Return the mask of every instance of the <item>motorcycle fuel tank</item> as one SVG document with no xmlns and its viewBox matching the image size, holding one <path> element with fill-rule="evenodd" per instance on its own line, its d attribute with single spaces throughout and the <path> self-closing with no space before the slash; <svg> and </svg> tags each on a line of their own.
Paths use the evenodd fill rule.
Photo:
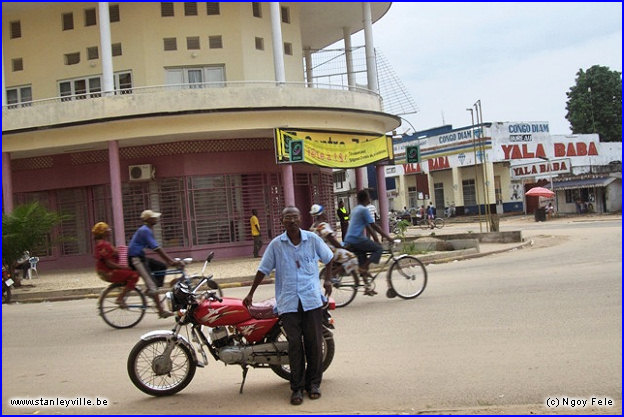
<svg viewBox="0 0 624 417">
<path fill-rule="evenodd" d="M 252 318 L 241 299 L 235 298 L 223 297 L 222 302 L 210 300 L 204 300 L 196 309 L 194 313 L 195 319 L 200 323 L 207 326 L 214 327 L 219 326 L 234 325 Z"/>
</svg>

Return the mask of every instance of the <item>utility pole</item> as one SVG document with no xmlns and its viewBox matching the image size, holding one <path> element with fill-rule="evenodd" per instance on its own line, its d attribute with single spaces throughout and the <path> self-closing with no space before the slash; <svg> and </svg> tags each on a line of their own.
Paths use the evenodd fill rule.
<svg viewBox="0 0 624 417">
<path fill-rule="evenodd" d="M 483 120 L 481 103 L 480 98 L 474 105 L 477 118 L 477 124 L 481 125 L 480 133 L 480 146 L 482 157 L 483 182 L 484 200 L 485 207 L 486 225 L 486 230 L 489 232 L 491 229 L 490 225 L 491 217 L 489 199 L 489 188 L 487 176 L 486 153 L 484 140 L 485 138 L 485 126 Z"/>
<path fill-rule="evenodd" d="M 475 179 L 475 200 L 477 204 L 479 219 L 480 233 L 482 233 L 482 225 L 481 210 L 478 197 L 477 182 L 478 184 L 478 171 L 477 162 L 476 145 L 474 123 L 474 114 L 472 108 L 465 109 L 470 112 L 471 116 L 471 125 L 473 144 L 474 161 Z"/>
</svg>

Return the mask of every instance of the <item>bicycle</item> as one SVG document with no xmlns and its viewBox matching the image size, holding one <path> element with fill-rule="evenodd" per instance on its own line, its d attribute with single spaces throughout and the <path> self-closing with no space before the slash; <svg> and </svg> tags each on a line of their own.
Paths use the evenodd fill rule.
<svg viewBox="0 0 624 417">
<path fill-rule="evenodd" d="M 422 230 L 437 228 L 440 229 L 444 227 L 445 225 L 445 221 L 443 218 L 437 217 L 433 220 L 433 228 L 431 226 L 429 223 L 429 219 L 422 219 L 417 222 L 418 225 Z"/>
<path fill-rule="evenodd" d="M 105 322 L 110 326 L 117 329 L 131 328 L 141 321 L 148 310 L 152 310 L 156 314 L 158 310 L 154 302 L 150 297 L 146 297 L 146 290 L 139 286 L 127 292 L 124 298 L 125 306 L 122 307 L 115 302 L 121 290 L 125 287 L 126 283 L 112 283 L 103 290 L 98 300 L 98 308 L 99 314 Z M 207 257 L 200 273 L 190 276 L 186 275 L 185 266 L 191 263 L 194 259 L 190 258 L 181 259 L 184 265 L 179 268 L 166 270 L 159 273 L 153 273 L 153 277 L 163 277 L 169 275 L 180 275 L 172 281 L 173 283 L 184 279 L 195 285 L 205 279 L 209 288 L 217 291 L 219 297 L 222 297 L 222 291 L 218 284 L 212 279 L 214 275 L 204 276 L 205 269 L 214 256 L 212 251 Z"/>
<path fill-rule="evenodd" d="M 387 276 L 388 288 L 386 295 L 390 298 L 397 296 L 404 299 L 412 299 L 418 297 L 425 289 L 427 282 L 427 272 L 423 262 L 411 255 L 403 255 L 395 256 L 394 245 L 390 244 L 386 253 L 390 255 L 375 275 L 368 275 L 368 283 L 371 289 L 375 288 L 374 280 L 390 266 Z M 353 301 L 359 289 L 366 289 L 365 277 L 358 277 L 357 272 L 347 273 L 341 265 L 332 271 L 332 291 L 331 296 L 334 300 L 337 308 L 346 306 Z M 320 274 L 321 282 L 325 277 L 325 267 Z"/>
</svg>

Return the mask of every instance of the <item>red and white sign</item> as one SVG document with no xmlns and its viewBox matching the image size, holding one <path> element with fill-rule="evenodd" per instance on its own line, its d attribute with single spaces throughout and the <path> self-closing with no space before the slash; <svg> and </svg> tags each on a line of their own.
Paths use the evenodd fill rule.
<svg viewBox="0 0 624 417">
<path fill-rule="evenodd" d="M 569 173 L 571 170 L 571 160 L 566 158 L 557 160 L 536 162 L 536 163 L 511 166 L 511 177 L 514 179 L 518 179 L 531 177 L 550 176 L 555 176 L 564 173 Z"/>
</svg>

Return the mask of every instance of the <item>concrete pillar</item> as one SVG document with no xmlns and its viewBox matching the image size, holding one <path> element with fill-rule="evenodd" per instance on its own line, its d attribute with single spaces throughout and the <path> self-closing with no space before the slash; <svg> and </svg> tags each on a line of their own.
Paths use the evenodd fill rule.
<svg viewBox="0 0 624 417">
<path fill-rule="evenodd" d="M 282 177 L 282 181 L 284 193 L 284 198 L 285 206 L 295 206 L 294 183 L 293 170 L 292 165 L 288 164 L 282 164 L 281 167 Z"/>
<path fill-rule="evenodd" d="M 277 85 L 281 85 L 285 83 L 286 79 L 285 74 L 285 68 L 283 50 L 283 44 L 281 26 L 280 2 L 270 2 L 270 9 L 271 29 L 272 35 L 273 55 L 275 74 L 275 80 L 277 81 Z"/>
<path fill-rule="evenodd" d="M 459 167 L 451 167 L 452 172 L 453 201 L 449 202 L 449 204 L 453 204 L 456 206 L 463 206 L 463 196 L 462 183 L 463 177 L 460 172 Z"/>
<path fill-rule="evenodd" d="M 14 207 L 13 192 L 12 183 L 11 160 L 9 152 L 2 152 L 2 182 L 4 213 L 11 213 Z"/>
<path fill-rule="evenodd" d="M 343 35 L 345 47 L 345 54 L 347 75 L 348 85 L 350 90 L 354 90 L 356 86 L 356 79 L 353 67 L 352 43 L 351 40 L 351 28 L 347 27 L 343 27 Z"/>
<path fill-rule="evenodd" d="M 306 76 L 307 86 L 310 88 L 314 87 L 313 86 L 313 74 L 312 65 L 311 50 L 308 46 L 304 50 L 304 56 L 306 71 Z"/>
<path fill-rule="evenodd" d="M 364 189 L 368 184 L 369 183 L 364 184 L 364 178 L 365 180 L 367 174 L 366 167 L 362 167 L 360 168 L 355 168 L 356 186 L 356 190 L 358 191 Z"/>
<path fill-rule="evenodd" d="M 109 172 L 111 188 L 113 226 L 116 246 L 122 245 L 126 245 L 125 238 L 124 220 L 122 198 L 120 170 L 119 145 L 117 141 L 109 141 L 108 145 L 109 163 Z"/>
<path fill-rule="evenodd" d="M 379 205 L 379 214 L 381 221 L 381 226 L 383 230 L 387 232 L 389 231 L 388 216 L 389 209 L 388 208 L 388 202 L 386 185 L 385 178 L 385 172 L 384 165 L 376 165 L 377 190 Z"/>
<path fill-rule="evenodd" d="M 367 71 L 368 89 L 376 93 L 380 92 L 379 91 L 374 46 L 372 28 L 372 17 L 370 3 L 368 2 L 362 2 L 363 15 L 363 19 L 365 40 L 366 60 Z"/>
<path fill-rule="evenodd" d="M 111 32 L 110 29 L 109 3 L 107 2 L 98 2 L 99 17 L 100 41 L 100 57 L 102 65 L 102 77 L 103 83 L 102 87 L 103 95 L 112 95 L 114 90 L 114 78 L 112 60 Z"/>
</svg>

